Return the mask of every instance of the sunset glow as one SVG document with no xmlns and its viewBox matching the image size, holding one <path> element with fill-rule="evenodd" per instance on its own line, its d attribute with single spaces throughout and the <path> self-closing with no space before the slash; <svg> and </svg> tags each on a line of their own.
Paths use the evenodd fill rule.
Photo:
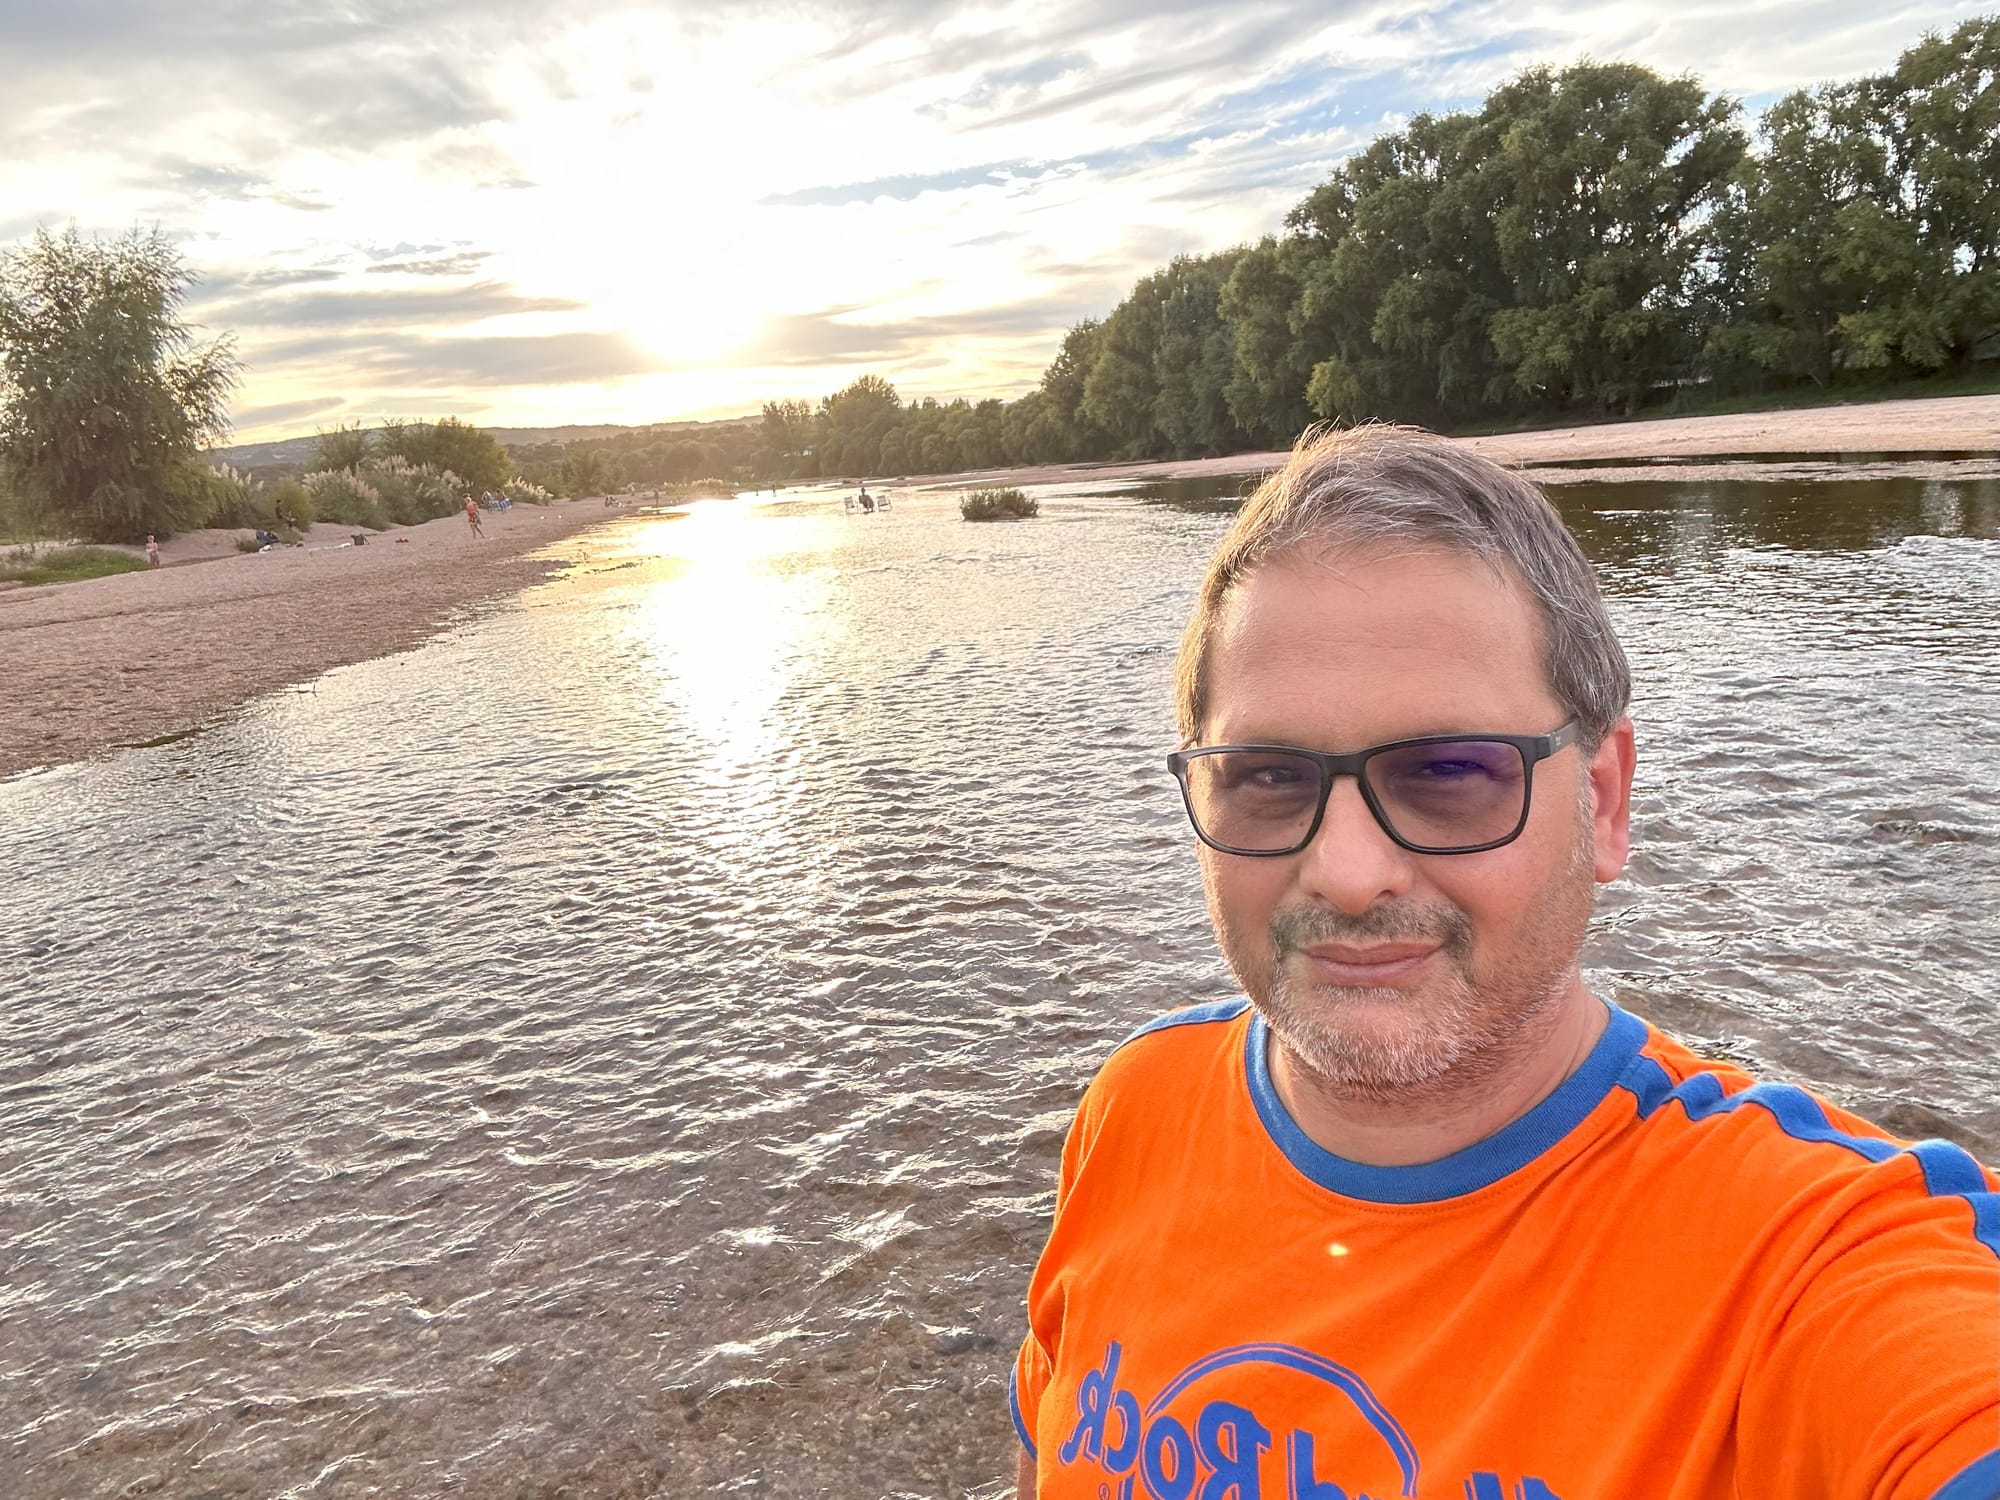
<svg viewBox="0 0 2000 1500">
<path fill-rule="evenodd" d="M 234 410 L 239 436 L 254 441 L 341 422 L 454 413 L 489 426 L 651 421 L 752 412 L 769 397 L 817 397 L 870 370 L 912 395 L 1013 396 L 1035 383 L 1069 325 L 1110 311 L 1135 278 L 1176 254 L 1205 252 L 1278 230 L 1286 210 L 1345 156 L 1409 113 L 1466 106 L 1524 65 L 1621 56 L 1686 71 L 1756 107 L 1784 90 L 1864 70 L 1976 7 L 1936 2 L 1890 18 L 1841 0 L 1692 11 L 1651 1 L 1585 10 L 1467 6 L 1137 5 L 1120 0 L 1049 0 L 975 9 L 932 5 L 771 7 L 447 5 L 407 13 L 370 1 L 337 10 L 286 0 L 245 15 L 98 0 L 0 11 L 11 88 L 0 99 L 0 246 L 73 222 L 88 233 L 159 225 L 203 277 L 191 314 L 210 331 L 235 331 L 248 371 Z"/>
</svg>

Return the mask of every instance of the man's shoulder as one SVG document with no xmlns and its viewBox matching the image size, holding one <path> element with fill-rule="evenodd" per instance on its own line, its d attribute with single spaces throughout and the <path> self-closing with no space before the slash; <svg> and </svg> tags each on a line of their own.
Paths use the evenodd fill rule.
<svg viewBox="0 0 2000 1500">
<path fill-rule="evenodd" d="M 1183 1092 L 1193 1075 L 1211 1067 L 1230 1068 L 1240 1055 L 1251 1002 L 1242 996 L 1193 1005 L 1160 1014 L 1126 1034 L 1101 1061 L 1085 1095 L 1085 1108 L 1101 1110 L 1113 1101 L 1166 1089 Z"/>
<path fill-rule="evenodd" d="M 1240 995 L 1231 998 L 1188 1006 L 1164 1013 L 1144 1023 L 1128 1034 L 1114 1050 L 1114 1056 L 1149 1038 L 1194 1027 L 1223 1027 L 1247 1015 L 1251 1009 L 1251 1001 Z M 1202 1034 L 1204 1040 L 1212 1041 L 1218 1033 L 1212 1030 Z"/>
<path fill-rule="evenodd" d="M 1799 1208 L 1814 1200 L 1851 1202 L 1891 1193 L 1932 1200 L 1968 1217 L 1972 1236 L 2000 1255 L 2000 1202 L 1995 1199 L 1993 1174 L 1960 1146 L 1941 1140 L 1907 1141 L 1793 1083 L 1764 1080 L 1734 1064 L 1704 1058 L 1654 1027 L 1625 1070 L 1619 1084 L 1630 1093 L 1650 1144 L 1653 1167 L 1667 1171 L 1673 1163 L 1694 1170 L 1715 1205 L 1728 1198 L 1768 1212 L 1785 1203 Z"/>
<path fill-rule="evenodd" d="M 1242 1034 L 1239 1024 L 1253 1009 L 1248 998 L 1239 997 L 1187 1006 L 1157 1016 L 1128 1033 L 1113 1049 L 1100 1068 L 1100 1077 L 1114 1072 L 1149 1071 L 1170 1058 L 1182 1058 L 1193 1052 L 1226 1052 Z"/>
</svg>

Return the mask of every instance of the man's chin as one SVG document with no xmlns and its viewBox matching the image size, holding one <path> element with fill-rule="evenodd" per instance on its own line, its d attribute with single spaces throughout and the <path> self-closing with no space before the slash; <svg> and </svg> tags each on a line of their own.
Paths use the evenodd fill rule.
<svg viewBox="0 0 2000 1500">
<path fill-rule="evenodd" d="M 1440 1035 L 1433 1018 L 1426 1015 L 1420 997 L 1399 989 L 1314 986 L 1304 993 L 1290 986 L 1258 1007 L 1277 1042 L 1289 1055 L 1292 1062 L 1324 1087 L 1371 1096 L 1420 1088 L 1447 1074 L 1460 1059 L 1463 1048 L 1449 1030 Z"/>
</svg>

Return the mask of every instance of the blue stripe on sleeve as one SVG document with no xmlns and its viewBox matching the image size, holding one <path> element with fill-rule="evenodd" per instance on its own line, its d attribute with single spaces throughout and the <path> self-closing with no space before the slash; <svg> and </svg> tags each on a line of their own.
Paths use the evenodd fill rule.
<svg viewBox="0 0 2000 1500">
<path fill-rule="evenodd" d="M 1031 1459 L 1038 1461 L 1037 1447 L 1025 1421 L 1018 1402 L 1017 1381 L 1018 1370 L 1010 1370 L 1008 1378 L 1008 1405 L 1013 1424 L 1021 1445 Z"/>
<path fill-rule="evenodd" d="M 1675 1087 L 1662 1065 L 1643 1053 L 1633 1058 L 1618 1082 L 1634 1095 L 1642 1119 L 1670 1101 L 1679 1101 L 1690 1121 L 1700 1121 L 1754 1105 L 1766 1110 L 1786 1134 L 1800 1141 L 1840 1146 L 1878 1164 L 1908 1152 L 1919 1165 L 1926 1189 L 1934 1197 L 1962 1197 L 1971 1209 L 1973 1237 L 2000 1258 L 2000 1195 L 1989 1188 L 1980 1166 L 1964 1149 L 1943 1140 L 1926 1140 L 1904 1147 L 1883 1139 L 1853 1135 L 1831 1123 L 1819 1101 L 1802 1089 L 1787 1084 L 1759 1083 L 1733 1094 L 1726 1094 L 1717 1075 L 1698 1072 Z"/>
<path fill-rule="evenodd" d="M 2000 1500 L 2000 1450 L 1997 1450 L 1962 1471 L 1937 1492 L 1933 1500 Z"/>
<path fill-rule="evenodd" d="M 1250 1007 L 1250 1000 L 1240 996 L 1232 999 L 1201 1004 L 1170 1012 L 1156 1018 L 1137 1029 L 1119 1043 L 1120 1048 L 1153 1032 L 1189 1025 L 1231 1021 L 1245 1013 Z"/>
</svg>

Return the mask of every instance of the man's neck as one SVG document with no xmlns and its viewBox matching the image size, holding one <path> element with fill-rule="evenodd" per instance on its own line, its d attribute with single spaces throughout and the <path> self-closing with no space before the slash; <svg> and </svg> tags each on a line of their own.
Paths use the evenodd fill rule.
<svg viewBox="0 0 2000 1500">
<path fill-rule="evenodd" d="M 1343 1089 L 1305 1068 L 1272 1032 L 1268 1038 L 1268 1065 L 1274 1087 L 1294 1122 L 1315 1144 L 1349 1161 L 1378 1166 L 1408 1166 L 1433 1162 L 1485 1139 L 1535 1108 L 1581 1066 L 1608 1024 L 1609 1009 L 1578 980 L 1549 1010 L 1542 1026 L 1528 1026 L 1501 1057 L 1487 1057 L 1439 1077 L 1428 1087 L 1389 1098 Z"/>
</svg>

